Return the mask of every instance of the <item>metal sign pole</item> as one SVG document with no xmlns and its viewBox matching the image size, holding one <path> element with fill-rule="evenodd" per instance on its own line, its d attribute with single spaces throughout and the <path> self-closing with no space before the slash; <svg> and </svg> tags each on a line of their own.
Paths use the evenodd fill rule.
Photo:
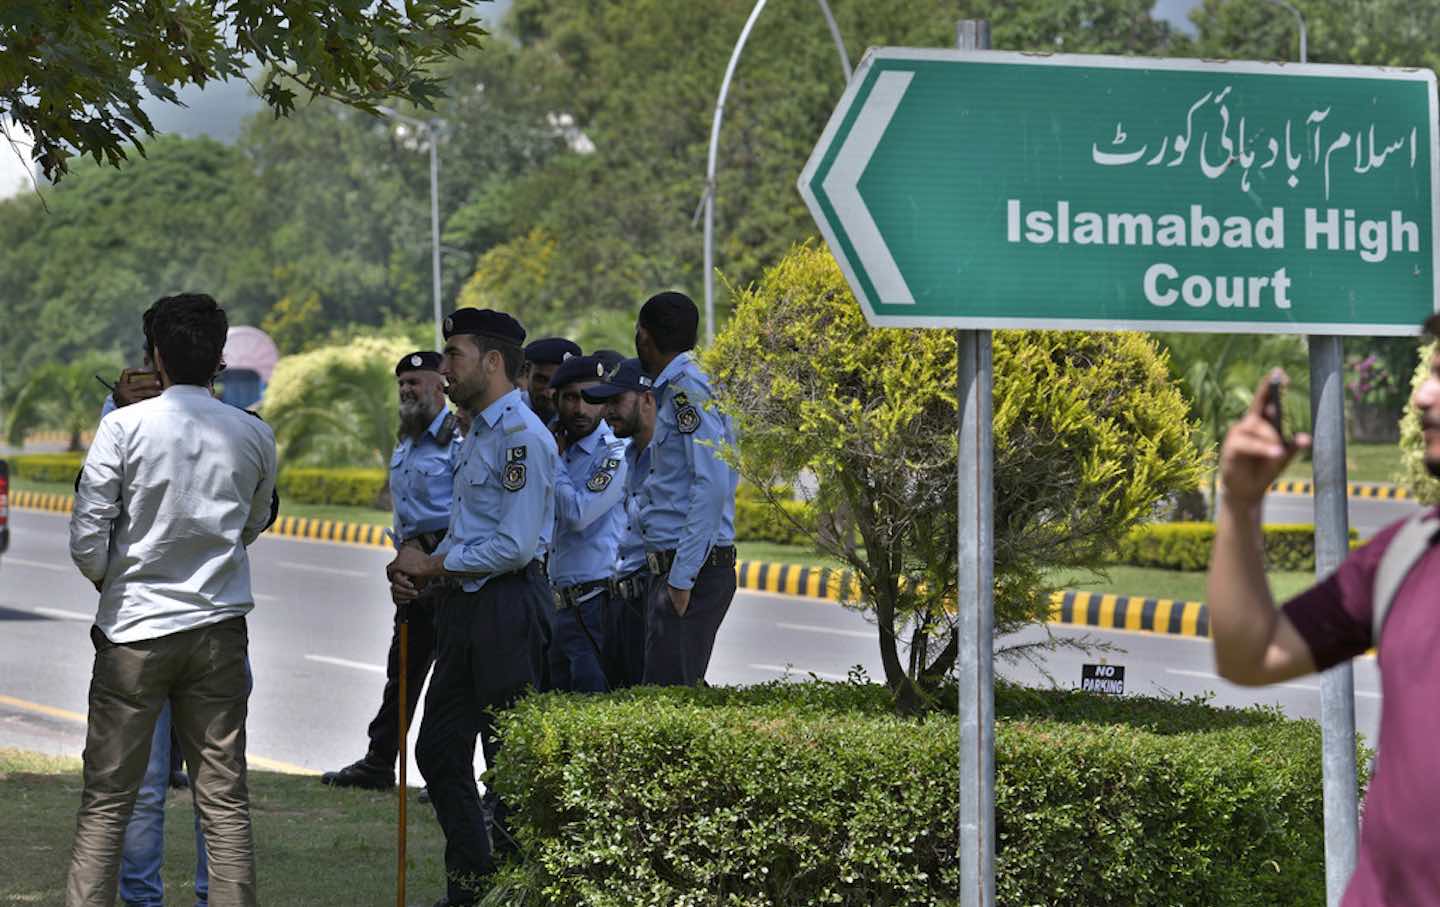
<svg viewBox="0 0 1440 907">
<path fill-rule="evenodd" d="M 960 788 L 959 841 L 961 907 L 992 907 L 995 896 L 993 633 L 993 386 L 992 337 L 989 330 L 956 331 L 959 412 L 958 491 L 958 629 L 960 640 L 958 662 L 960 733 Z M 985 20 L 962 20 L 957 27 L 957 45 L 961 50 L 990 49 L 989 23 Z"/>
<path fill-rule="evenodd" d="M 1308 338 L 1313 426 L 1313 460 L 1316 575 L 1321 578 L 1334 571 L 1348 553 L 1348 525 L 1342 369 L 1343 347 L 1339 336 L 1312 336 Z M 1328 907 L 1338 907 L 1356 863 L 1358 826 L 1353 668 L 1348 661 L 1325 672 L 1321 679 L 1321 707 L 1326 886 Z"/>
</svg>

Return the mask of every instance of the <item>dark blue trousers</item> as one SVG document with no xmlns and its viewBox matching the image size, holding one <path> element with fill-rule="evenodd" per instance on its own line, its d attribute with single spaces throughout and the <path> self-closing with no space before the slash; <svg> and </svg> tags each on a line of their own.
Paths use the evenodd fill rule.
<svg viewBox="0 0 1440 907">
<path fill-rule="evenodd" d="M 494 853 L 473 771 L 474 749 L 478 735 L 490 767 L 498 748 L 493 711 L 509 708 L 525 691 L 541 686 L 545 629 L 542 610 L 549 595 L 549 586 L 537 563 L 523 571 L 491 579 L 477 592 L 450 591 L 438 605 L 436 615 L 436 657 L 416 747 L 417 763 L 427 784 L 436 815 L 446 838 L 447 895 L 452 905 L 473 905 L 495 867 Z M 509 809 L 497 798 L 492 821 L 503 830 Z"/>
</svg>

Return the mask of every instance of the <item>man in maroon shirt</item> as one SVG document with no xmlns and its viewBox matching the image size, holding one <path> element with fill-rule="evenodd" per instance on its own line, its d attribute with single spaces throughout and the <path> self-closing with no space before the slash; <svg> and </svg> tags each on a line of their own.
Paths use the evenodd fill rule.
<svg viewBox="0 0 1440 907">
<path fill-rule="evenodd" d="M 1309 445 L 1309 437 L 1298 436 L 1288 448 L 1263 414 L 1264 383 L 1246 415 L 1230 429 L 1221 450 L 1220 466 L 1223 489 L 1206 592 L 1218 675 L 1237 684 L 1253 686 L 1277 683 L 1327 668 L 1378 647 L 1382 678 L 1381 750 L 1366 798 L 1357 866 L 1344 897 L 1343 907 L 1405 907 L 1440 904 L 1440 848 L 1435 839 L 1436 816 L 1440 816 L 1440 775 L 1435 771 L 1440 731 L 1433 704 L 1440 680 L 1440 544 L 1428 549 L 1398 586 L 1385 620 L 1381 641 L 1372 639 L 1373 592 L 1380 559 L 1401 527 L 1400 522 L 1387 527 L 1345 559 L 1334 573 L 1276 610 L 1264 571 L 1261 517 L 1263 496 L 1297 450 Z M 1429 362 L 1429 375 L 1411 397 L 1424 431 L 1424 461 L 1430 473 L 1440 477 L 1440 356 Z M 1440 335 L 1440 316 L 1433 316 L 1424 326 L 1430 337 Z"/>
</svg>

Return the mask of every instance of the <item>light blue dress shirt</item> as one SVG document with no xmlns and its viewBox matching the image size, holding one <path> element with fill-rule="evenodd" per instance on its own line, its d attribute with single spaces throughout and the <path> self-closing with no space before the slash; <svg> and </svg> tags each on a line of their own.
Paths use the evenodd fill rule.
<svg viewBox="0 0 1440 907">
<path fill-rule="evenodd" d="M 712 547 L 734 545 L 734 499 L 739 476 L 721 458 L 721 452 L 736 445 L 730 420 L 709 406 L 713 396 L 708 380 L 687 351 L 671 361 L 654 381 L 657 409 L 655 432 L 647 451 L 650 466 L 638 493 L 646 551 L 676 550 L 676 555 L 669 574 L 668 584 L 678 589 L 690 589 Z"/>
<path fill-rule="evenodd" d="M 448 534 L 435 553 L 444 556 L 444 568 L 450 572 L 478 575 L 461 585 L 466 592 L 477 591 L 491 576 L 517 571 L 544 554 L 545 542 L 554 523 L 554 486 L 559 454 L 553 437 L 524 403 L 518 390 L 510 391 L 478 414 L 458 452 L 454 478 L 454 494 Z"/>
<path fill-rule="evenodd" d="M 560 466 L 556 474 L 555 508 L 556 525 L 549 563 L 549 575 L 555 587 L 564 588 L 583 583 L 611 579 L 614 575 L 618 548 L 626 524 L 624 504 L 628 465 L 624 459 L 625 446 L 602 420 L 590 434 L 570 445 L 560 456 Z"/>
<path fill-rule="evenodd" d="M 625 519 L 624 531 L 619 543 L 615 576 L 624 577 L 647 567 L 645 544 L 641 528 L 641 507 L 638 495 L 640 488 L 649 472 L 649 460 L 645 450 L 637 450 L 637 445 L 628 439 L 624 439 L 627 470 L 624 501 Z"/>
<path fill-rule="evenodd" d="M 454 491 L 453 459 L 460 442 L 453 438 L 442 445 L 438 437 L 449 411 L 443 407 L 417 440 L 405 436 L 396 446 L 390 463 L 389 472 L 393 509 L 393 526 L 396 544 L 421 534 L 444 530 L 450 523 L 451 502 Z"/>
</svg>

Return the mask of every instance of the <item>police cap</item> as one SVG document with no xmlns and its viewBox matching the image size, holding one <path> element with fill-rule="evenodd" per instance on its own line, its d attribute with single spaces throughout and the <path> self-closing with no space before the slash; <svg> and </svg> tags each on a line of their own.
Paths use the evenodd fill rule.
<svg viewBox="0 0 1440 907">
<path fill-rule="evenodd" d="M 442 356 L 438 353 L 431 351 L 418 351 L 401 358 L 395 369 L 396 377 L 407 371 L 439 371 L 442 360 Z"/>
<path fill-rule="evenodd" d="M 550 380 L 549 387 L 555 389 L 577 382 L 603 380 L 607 370 L 602 362 L 594 356 L 571 356 L 560 365 Z"/>
<path fill-rule="evenodd" d="M 443 334 L 446 339 L 459 334 L 467 334 L 491 338 L 519 346 L 523 344 L 526 334 L 525 330 L 518 320 L 507 314 L 489 309 L 461 308 L 453 312 L 443 323 Z"/>
<path fill-rule="evenodd" d="M 587 402 L 594 403 L 602 402 L 626 391 L 649 391 L 653 386 L 653 381 L 644 371 L 639 359 L 633 358 L 625 360 L 606 373 L 602 383 L 585 389 L 581 395 Z"/>
<path fill-rule="evenodd" d="M 572 341 L 562 337 L 548 337 L 536 340 L 525 346 L 524 351 L 526 361 L 540 364 L 559 364 L 564 362 L 567 357 L 579 357 L 582 353 L 581 347 Z"/>
</svg>

